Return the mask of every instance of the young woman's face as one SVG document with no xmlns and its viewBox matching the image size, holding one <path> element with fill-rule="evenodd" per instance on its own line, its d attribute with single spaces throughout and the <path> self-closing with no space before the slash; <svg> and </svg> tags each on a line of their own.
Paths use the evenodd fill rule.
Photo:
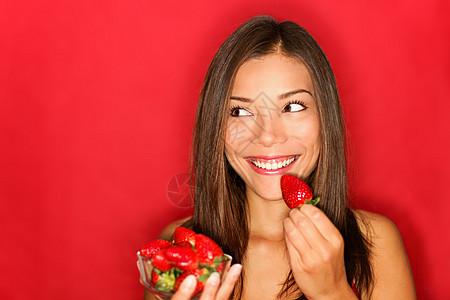
<svg viewBox="0 0 450 300">
<path fill-rule="evenodd" d="M 318 110 L 315 100 L 312 82 L 307 68 L 300 61 L 278 54 L 272 54 L 249 60 L 240 67 L 236 76 L 229 103 L 229 116 L 227 126 L 225 152 L 227 159 L 234 169 L 246 183 L 247 191 L 269 200 L 281 200 L 280 180 L 283 174 L 289 174 L 297 176 L 303 179 L 307 178 L 316 167 L 320 150 L 320 126 Z"/>
</svg>

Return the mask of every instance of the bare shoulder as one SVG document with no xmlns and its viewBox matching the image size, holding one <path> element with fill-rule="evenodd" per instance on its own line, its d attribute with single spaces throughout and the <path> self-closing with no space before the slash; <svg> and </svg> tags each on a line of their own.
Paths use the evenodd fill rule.
<svg viewBox="0 0 450 300">
<path fill-rule="evenodd" d="M 398 256 L 406 256 L 406 253 L 403 244 L 402 238 L 395 224 L 388 218 L 379 214 L 361 210 L 355 210 L 354 212 L 357 220 L 362 232 L 366 237 L 372 246 L 373 261 L 378 262 L 383 258 L 387 259 L 393 255 Z"/>
<path fill-rule="evenodd" d="M 388 218 L 379 214 L 369 212 L 361 210 L 354 210 L 355 215 L 362 232 L 371 244 L 371 259 L 373 270 L 374 280 L 374 287 L 371 299 L 416 299 L 414 283 L 412 273 L 400 233 L 395 224 Z"/>
<path fill-rule="evenodd" d="M 178 220 L 177 220 L 171 223 L 163 229 L 163 230 L 159 236 L 159 238 L 168 240 L 172 240 L 171 239 L 176 228 L 180 226 L 191 218 L 191 216 L 185 218 Z"/>
<path fill-rule="evenodd" d="M 382 215 L 362 210 L 353 210 L 358 223 L 362 231 L 372 242 L 376 244 L 386 242 L 387 240 L 392 239 L 391 242 L 401 242 L 401 237 L 399 232 L 397 228 L 393 222 L 388 218 Z"/>
</svg>

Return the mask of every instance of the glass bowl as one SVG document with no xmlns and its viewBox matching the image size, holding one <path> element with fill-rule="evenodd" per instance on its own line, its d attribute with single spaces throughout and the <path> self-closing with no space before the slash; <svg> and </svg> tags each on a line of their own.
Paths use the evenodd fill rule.
<svg viewBox="0 0 450 300">
<path fill-rule="evenodd" d="M 152 293 L 159 296 L 163 299 L 170 299 L 174 295 L 175 291 L 173 290 L 169 292 L 157 289 L 155 285 L 152 281 L 152 272 L 154 268 L 150 258 L 141 255 L 139 250 L 137 253 L 138 261 L 140 268 L 140 278 L 141 284 L 145 287 Z M 198 269 L 204 269 L 207 274 L 209 275 L 216 271 L 219 273 L 221 279 L 225 276 L 231 264 L 232 258 L 230 255 L 224 254 L 224 256 L 217 258 L 211 263 L 199 263 Z M 194 295 L 192 299 L 199 299 L 201 292 L 195 295 Z M 180 276 L 183 271 L 177 269 L 177 274 L 178 272 Z"/>
</svg>

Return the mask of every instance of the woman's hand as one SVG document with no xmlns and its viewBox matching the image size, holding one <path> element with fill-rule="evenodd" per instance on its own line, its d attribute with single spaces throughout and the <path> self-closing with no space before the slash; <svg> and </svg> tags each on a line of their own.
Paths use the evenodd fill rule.
<svg viewBox="0 0 450 300">
<path fill-rule="evenodd" d="M 284 224 L 285 238 L 290 258 L 291 266 L 295 280 L 300 289 L 308 299 L 357 299 L 347 282 L 344 259 L 344 241 L 339 231 L 323 212 L 315 206 L 309 204 L 305 204 L 299 209 L 292 209 L 289 214 L 289 217 L 284 220 Z"/>
<path fill-rule="evenodd" d="M 224 279 L 222 284 L 220 284 L 220 278 L 218 273 L 216 272 L 211 275 L 206 282 L 200 300 L 224 300 L 229 298 L 239 277 L 241 273 L 242 267 L 240 264 L 233 264 L 228 271 Z M 195 276 L 191 275 L 186 277 L 184 281 L 181 284 L 178 290 L 171 299 L 173 300 L 186 300 L 190 299 L 195 289 L 197 280 L 196 280 Z M 160 298 L 146 292 L 144 299 L 158 299 Z M 139 263 L 137 264 L 139 271 L 140 269 Z"/>
<path fill-rule="evenodd" d="M 224 300 L 229 298 L 234 288 L 236 282 L 240 275 L 242 267 L 240 264 L 235 264 L 231 266 L 221 285 L 220 280 L 219 274 L 215 272 L 210 276 L 206 282 L 204 289 L 201 295 L 200 300 Z M 190 299 L 195 289 L 196 283 L 196 279 L 194 275 L 190 275 L 182 282 L 178 290 L 171 299 L 174 300 L 186 300 Z"/>
</svg>

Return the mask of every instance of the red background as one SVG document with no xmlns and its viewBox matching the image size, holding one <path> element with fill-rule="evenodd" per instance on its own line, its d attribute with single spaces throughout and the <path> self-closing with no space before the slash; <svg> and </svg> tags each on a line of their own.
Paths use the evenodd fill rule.
<svg viewBox="0 0 450 300">
<path fill-rule="evenodd" d="M 379 1 L 363 4 L 359 1 L 231 1 L 215 5 L 207 1 L 48 1 L 1 1 L 0 7 L 0 294 L 3 299 L 141 299 L 143 291 L 138 281 L 135 252 L 144 243 L 155 238 L 167 223 L 189 214 L 189 210 L 169 199 L 168 184 L 175 175 L 187 172 L 187 160 L 197 98 L 207 68 L 215 52 L 228 35 L 247 19 L 258 14 L 271 14 L 279 19 L 296 21 L 310 31 L 325 50 L 335 71 L 354 147 L 356 167 L 353 191 L 360 207 L 386 215 L 394 221 L 402 234 L 414 274 L 419 299 L 444 299 L 450 295 L 448 279 L 450 245 L 447 228 L 450 224 L 448 214 L 450 160 L 447 155 L 450 144 L 449 100 L 450 84 L 448 1 Z"/>
</svg>

